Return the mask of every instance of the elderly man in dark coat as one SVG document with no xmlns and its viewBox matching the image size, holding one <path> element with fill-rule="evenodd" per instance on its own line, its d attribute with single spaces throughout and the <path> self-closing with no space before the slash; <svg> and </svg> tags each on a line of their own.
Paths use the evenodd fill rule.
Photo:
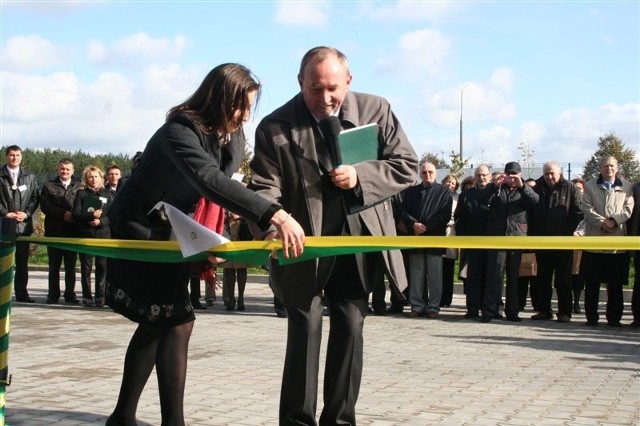
<svg viewBox="0 0 640 426">
<path fill-rule="evenodd" d="M 425 162 L 420 167 L 420 174 L 422 183 L 406 190 L 399 210 L 401 219 L 412 235 L 435 236 L 446 236 L 446 229 L 451 216 L 453 200 L 449 189 L 437 182 L 437 171 L 433 163 Z M 410 281 L 410 292 L 411 310 L 407 315 L 414 318 L 424 316 L 433 319 L 437 318 L 439 312 L 443 285 L 442 280 L 442 255 L 446 253 L 444 248 L 414 249 L 409 255 Z"/>
</svg>

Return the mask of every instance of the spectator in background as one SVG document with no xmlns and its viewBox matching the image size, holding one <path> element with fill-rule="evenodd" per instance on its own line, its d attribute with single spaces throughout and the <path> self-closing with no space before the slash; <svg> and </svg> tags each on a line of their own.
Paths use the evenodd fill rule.
<svg viewBox="0 0 640 426">
<path fill-rule="evenodd" d="M 565 179 L 559 163 L 555 161 L 548 161 L 543 166 L 543 176 L 537 179 L 534 191 L 539 195 L 539 200 L 530 211 L 529 220 L 528 235 L 545 236 L 572 236 L 583 217 L 581 206 L 581 194 L 577 187 Z M 572 314 L 573 304 L 571 281 L 572 251 L 568 250 L 536 250 L 537 274 L 535 281 L 535 291 L 537 295 L 537 307 L 538 313 L 530 317 L 535 320 L 551 319 L 553 315 L 551 303 L 553 294 L 552 281 L 555 287 L 558 303 L 557 322 L 570 322 Z"/>
<path fill-rule="evenodd" d="M 113 165 L 109 166 L 106 171 L 107 181 L 105 187 L 112 193 L 113 197 L 118 188 L 119 182 L 121 178 L 122 174 L 121 168 L 117 165 L 113 164 Z"/>
<path fill-rule="evenodd" d="M 510 162 L 505 165 L 504 174 L 498 177 L 480 193 L 479 198 L 480 203 L 489 206 L 486 231 L 486 235 L 522 236 L 527 234 L 527 210 L 537 203 L 539 198 L 531 186 L 524 184 L 522 177 L 520 164 L 516 162 Z M 507 321 L 521 322 L 519 315 L 518 286 L 517 278 L 521 259 L 521 250 L 506 250 L 492 249 L 487 252 L 487 280 L 483 295 L 482 314 L 481 322 L 488 322 L 495 318 L 500 317 L 499 307 L 501 300 L 503 278 L 506 274 L 506 291 L 505 314 Z"/>
<path fill-rule="evenodd" d="M 600 160 L 600 175 L 595 179 L 590 180 L 586 183 L 582 206 L 585 219 L 585 236 L 619 236 L 627 234 L 627 222 L 631 216 L 634 205 L 634 200 L 632 194 L 632 186 L 629 182 L 618 177 L 618 162 L 615 157 L 611 156 Z M 628 283 L 629 258 L 627 253 L 622 250 L 590 250 L 583 250 L 581 265 L 581 271 L 585 280 L 585 312 L 588 326 L 597 326 L 599 319 L 598 307 L 601 282 L 607 284 L 607 295 L 606 318 L 609 326 L 620 327 L 623 310 L 623 286 Z"/>
<path fill-rule="evenodd" d="M 16 145 L 11 145 L 5 149 L 6 163 L 0 170 L 0 217 L 16 220 L 16 236 L 30 236 L 33 231 L 33 225 L 32 216 L 38 207 L 40 194 L 38 183 L 35 175 L 29 171 L 21 167 L 22 159 L 22 149 Z M 28 281 L 28 261 L 30 244 L 26 242 L 16 241 L 14 288 L 16 302 L 35 303 L 34 299 L 30 297 L 27 289 Z"/>
<path fill-rule="evenodd" d="M 519 307 L 521 311 L 525 309 L 526 306 L 527 296 L 529 294 L 532 306 L 534 310 L 537 310 L 537 294 L 534 285 L 535 277 L 537 273 L 537 264 L 535 254 L 532 250 L 522 250 L 523 254 L 519 271 L 518 280 L 518 293 Z M 525 179 L 525 184 L 535 188 L 536 184 L 536 180 L 532 178 Z M 528 222 L 530 219 L 530 210 L 528 213 Z"/>
<path fill-rule="evenodd" d="M 80 187 L 80 183 L 74 176 L 74 166 L 72 160 L 67 157 L 59 161 L 56 178 L 44 184 L 42 188 L 40 202 L 41 210 L 45 216 L 44 223 L 44 237 L 55 237 L 72 238 L 77 236 L 77 226 L 73 218 L 73 206 L 76 193 Z M 64 261 L 64 272 L 65 282 L 64 299 L 66 303 L 75 304 L 79 303 L 75 293 L 77 252 L 47 246 L 47 251 L 49 267 L 48 274 L 48 292 L 46 303 L 51 304 L 58 303 L 60 296 L 60 272 L 61 266 Z"/>
<path fill-rule="evenodd" d="M 451 305 L 453 296 L 455 262 L 458 257 L 459 251 L 457 248 L 447 248 L 445 253 L 442 258 L 442 294 L 440 302 L 440 307 L 448 307 Z M 449 189 L 452 197 L 452 207 L 450 219 L 447 225 L 446 236 L 455 236 L 454 212 L 458 201 L 458 189 L 460 185 L 459 179 L 454 174 L 448 174 L 441 182 L 442 185 Z"/>
<path fill-rule="evenodd" d="M 571 277 L 573 300 L 573 313 L 580 314 L 582 311 L 580 303 L 581 294 L 584 288 L 584 278 L 580 270 L 582 250 L 573 250 L 572 255 L 572 279 Z M 585 181 L 581 178 L 575 178 L 570 181 L 576 186 L 576 188 L 580 191 L 581 197 L 584 193 Z M 574 232 L 574 236 L 584 236 L 585 222 L 583 215 L 583 218 L 578 225 Z"/>
<path fill-rule="evenodd" d="M 636 250 L 630 253 L 633 257 L 634 267 L 635 272 L 631 306 L 632 310 L 633 319 L 630 325 L 635 328 L 640 327 L 640 250 Z M 640 182 L 633 184 L 632 191 L 634 203 L 633 212 L 629 222 L 629 235 L 637 237 L 640 236 Z"/>
<path fill-rule="evenodd" d="M 245 311 L 244 294 L 246 286 L 248 269 L 246 264 L 228 261 L 221 264 L 223 271 L 223 300 L 227 311 L 233 311 L 237 304 L 237 311 Z M 227 223 L 231 241 L 249 241 L 253 240 L 253 236 L 246 221 L 239 215 L 229 212 L 227 216 Z M 235 297 L 235 288 L 236 280 L 238 287 L 238 298 Z"/>
<path fill-rule="evenodd" d="M 487 204 L 482 204 L 479 199 L 480 194 L 491 182 L 491 176 L 489 167 L 485 165 L 479 165 L 474 172 L 475 186 L 463 191 L 460 195 L 454 214 L 454 218 L 456 225 L 456 236 L 481 236 L 486 235 L 486 222 L 489 208 Z M 487 277 L 487 249 L 466 249 L 463 251 L 466 264 L 466 313 L 464 317 L 468 319 L 476 319 L 480 317 L 484 289 Z"/>
<path fill-rule="evenodd" d="M 82 189 L 77 190 L 73 210 L 73 218 L 78 226 L 78 237 L 83 238 L 97 238 L 110 239 L 111 235 L 107 213 L 114 195 L 104 185 L 104 173 L 100 168 L 93 166 L 87 166 L 83 172 Z M 81 282 L 84 306 L 90 307 L 94 306 L 101 307 L 104 303 L 107 268 L 107 257 L 95 256 L 95 300 L 92 295 L 91 284 L 91 277 L 94 255 L 80 253 Z"/>
<path fill-rule="evenodd" d="M 421 184 L 406 189 L 403 194 L 403 199 L 399 209 L 401 218 L 410 233 L 417 236 L 444 236 L 451 217 L 453 199 L 450 190 L 437 182 L 437 171 L 433 163 L 425 162 L 420 167 Z M 445 249 L 439 248 L 412 249 L 409 256 L 410 272 L 410 294 L 411 310 L 407 315 L 414 318 L 423 316 L 432 319 L 437 318 L 440 308 L 443 282 L 442 273 L 442 259 Z"/>
<path fill-rule="evenodd" d="M 458 278 L 462 281 L 463 285 L 463 292 L 466 296 L 467 292 L 467 263 L 466 254 L 464 249 L 459 249 L 459 263 Z M 460 188 L 460 194 L 467 190 L 475 187 L 476 183 L 474 176 L 467 176 L 461 181 Z M 457 208 L 457 204 L 454 210 L 454 224 L 455 222 L 455 211 Z"/>
</svg>

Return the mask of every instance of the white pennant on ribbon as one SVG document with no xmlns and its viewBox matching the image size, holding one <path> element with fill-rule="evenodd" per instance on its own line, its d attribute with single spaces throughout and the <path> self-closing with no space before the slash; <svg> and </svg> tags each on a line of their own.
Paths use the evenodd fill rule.
<svg viewBox="0 0 640 426">
<path fill-rule="evenodd" d="M 197 254 L 208 251 L 212 248 L 229 242 L 230 240 L 208 228 L 200 224 L 173 206 L 164 202 L 158 202 L 152 210 L 163 210 L 170 222 L 176 239 L 178 241 L 182 254 L 185 258 Z"/>
</svg>

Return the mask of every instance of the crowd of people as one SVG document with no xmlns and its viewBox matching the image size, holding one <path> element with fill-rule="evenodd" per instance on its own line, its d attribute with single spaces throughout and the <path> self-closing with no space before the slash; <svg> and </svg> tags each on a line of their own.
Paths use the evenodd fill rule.
<svg viewBox="0 0 640 426">
<path fill-rule="evenodd" d="M 379 96 L 350 91 L 352 76 L 346 56 L 336 48 L 321 46 L 309 50 L 302 58 L 297 76 L 300 91 L 284 104 L 263 118 L 256 129 L 251 181 L 246 186 L 232 178 L 244 157 L 245 140 L 242 128 L 257 104 L 262 88 L 256 77 L 244 65 L 229 63 L 214 67 L 191 96 L 168 111 L 165 122 L 151 137 L 129 176 L 123 177 L 118 167 L 103 171 L 93 166 L 84 169 L 81 182 L 74 179 L 73 162 L 62 158 L 56 178 L 39 189 L 35 177 L 21 167 L 21 149 L 15 145 L 7 148 L 7 165 L 1 169 L 0 216 L 16 220 L 16 235 L 31 235 L 33 215 L 39 204 L 45 215 L 45 236 L 169 241 L 173 230 L 163 213 L 152 208 L 164 200 L 212 229 L 221 229 L 223 214 L 236 239 L 249 239 L 240 219 L 244 219 L 254 239 L 280 239 L 285 258 L 295 258 L 303 254 L 306 236 L 466 235 L 638 235 L 638 200 L 640 184 L 633 186 L 618 175 L 616 158 L 604 158 L 598 178 L 586 183 L 583 195 L 575 183 L 565 181 L 558 162 L 545 162 L 542 178 L 526 184 L 518 162 L 510 162 L 494 176 L 487 165 L 477 167 L 474 177 L 461 182 L 451 174 L 438 183 L 436 167 L 428 162 L 421 164 L 388 101 Z M 356 409 L 363 369 L 364 321 L 371 308 L 375 314 L 402 313 L 409 303 L 408 317 L 436 319 L 452 302 L 455 258 L 459 260 L 467 307 L 465 318 L 488 322 L 499 318 L 518 323 L 523 305 L 521 276 L 522 250 L 500 249 L 450 250 L 424 247 L 410 250 L 347 254 L 288 264 L 272 259 L 267 266 L 277 315 L 287 318 L 288 327 L 279 412 L 279 425 L 356 424 Z M 135 425 L 138 402 L 152 371 L 156 369 L 162 424 L 184 426 L 184 396 L 189 342 L 195 318 L 194 308 L 200 308 L 199 279 L 225 263 L 212 256 L 197 269 L 188 264 L 109 259 L 80 255 L 83 304 L 108 307 L 137 324 L 125 355 L 120 393 L 106 425 Z M 584 251 L 578 275 L 583 279 L 587 325 L 597 326 L 600 285 L 607 284 L 606 320 L 611 327 L 619 327 L 623 309 L 622 288 L 629 274 L 629 253 L 620 250 Z M 557 321 L 571 321 L 579 279 L 572 279 L 572 250 L 536 251 L 537 272 L 530 286 L 537 320 L 552 319 L 552 285 L 558 294 Z M 379 131 L 377 158 L 344 165 L 334 153 L 339 131 L 376 123 Z M 60 296 L 60 266 L 65 265 L 64 301 L 79 304 L 75 291 L 75 253 L 49 248 L 50 267 L 47 303 L 58 303 Z M 244 310 L 245 266 L 237 264 L 224 273 L 223 297 L 227 310 Z M 33 302 L 27 291 L 28 243 L 17 243 L 15 293 L 18 302 Z M 327 315 L 330 323 L 325 364 L 322 413 L 316 421 L 323 316 Z M 640 325 L 638 274 L 633 293 L 633 327 Z M 385 276 L 391 289 L 391 307 L 385 308 Z M 91 294 L 90 273 L 95 260 L 95 292 Z"/>
<path fill-rule="evenodd" d="M 545 162 L 541 178 L 524 180 L 519 162 L 508 162 L 502 172 L 492 172 L 487 164 L 478 166 L 472 178 L 465 179 L 459 194 L 452 189 L 458 186 L 455 176 L 448 175 L 438 184 L 435 166 L 427 161 L 420 166 L 420 182 L 394 198 L 398 233 L 410 235 L 507 236 L 639 236 L 639 183 L 633 185 L 620 176 L 616 157 L 608 157 L 601 160 L 599 177 L 585 183 L 580 177 L 570 181 L 564 178 L 560 164 L 555 161 Z M 599 250 L 571 250 L 559 248 L 554 250 L 466 249 L 459 253 L 459 277 L 462 281 L 466 302 L 465 318 L 488 322 L 498 318 L 521 323 L 528 295 L 535 313 L 531 320 L 552 320 L 570 323 L 573 313 L 581 313 L 580 298 L 584 290 L 584 309 L 589 327 L 598 325 L 600 315 L 598 309 L 601 284 L 606 288 L 606 321 L 609 326 L 620 327 L 623 310 L 623 289 L 629 281 L 630 261 L 637 265 L 638 252 L 615 249 Z M 408 265 L 410 310 L 406 315 L 412 318 L 424 317 L 436 319 L 440 309 L 450 304 L 450 256 L 443 249 L 423 248 L 404 251 Z M 639 288 L 635 284 L 632 296 L 632 327 L 640 327 Z M 377 314 L 401 313 L 392 297 L 391 306 L 385 311 L 379 301 L 381 296 L 374 294 L 373 312 Z M 551 307 L 554 287 L 557 299 L 556 310 Z"/>
</svg>

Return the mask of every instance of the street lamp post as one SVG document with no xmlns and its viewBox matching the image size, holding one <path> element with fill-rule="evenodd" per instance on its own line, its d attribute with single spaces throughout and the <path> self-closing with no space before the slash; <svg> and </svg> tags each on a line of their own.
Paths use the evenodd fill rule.
<svg viewBox="0 0 640 426">
<path fill-rule="evenodd" d="M 459 151 L 460 161 L 463 161 L 463 97 L 464 89 L 469 85 L 465 85 L 461 88 L 460 103 L 460 121 L 459 130 L 460 134 L 459 135 Z"/>
</svg>

